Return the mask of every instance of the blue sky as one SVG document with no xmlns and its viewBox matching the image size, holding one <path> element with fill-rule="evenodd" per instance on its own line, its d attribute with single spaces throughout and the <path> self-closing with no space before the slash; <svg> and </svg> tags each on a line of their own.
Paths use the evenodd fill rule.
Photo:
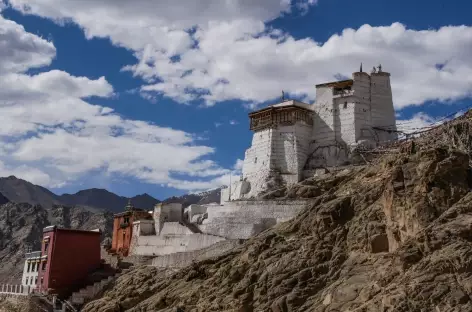
<svg viewBox="0 0 472 312">
<path fill-rule="evenodd" d="M 235 1 L 230 5 L 214 0 L 183 1 L 177 4 L 173 1 L 128 1 L 20 0 L 0 1 L 0 51 L 0 80 L 4 87 L 0 94 L 0 138 L 4 143 L 0 151 L 0 175 L 15 175 L 45 186 L 58 193 L 73 192 L 86 188 L 101 187 L 125 196 L 148 193 L 159 199 L 218 186 L 227 182 L 230 173 L 237 174 L 240 162 L 251 141 L 247 115 L 251 108 L 269 104 L 279 97 L 283 88 L 290 96 L 314 102 L 314 85 L 333 79 L 338 74 L 347 76 L 358 69 L 361 60 L 367 70 L 381 62 L 385 70 L 392 73 L 393 96 L 400 123 L 414 127 L 424 126 L 440 117 L 471 105 L 472 83 L 472 31 L 469 13 L 472 9 L 470 1 L 409 1 L 285 0 Z"/>
</svg>

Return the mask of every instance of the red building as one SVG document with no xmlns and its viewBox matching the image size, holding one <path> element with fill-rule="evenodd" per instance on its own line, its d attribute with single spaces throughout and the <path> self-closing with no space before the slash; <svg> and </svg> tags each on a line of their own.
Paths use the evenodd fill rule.
<svg viewBox="0 0 472 312">
<path fill-rule="evenodd" d="M 130 201 L 126 207 L 125 206 L 125 211 L 114 215 L 113 233 L 112 240 L 112 244 L 111 249 L 108 251 L 113 254 L 118 254 L 124 256 L 128 256 L 131 243 L 133 226 L 133 222 L 136 221 L 146 219 L 152 219 L 152 215 L 148 212 L 142 209 L 136 208 L 131 205 Z"/>
<path fill-rule="evenodd" d="M 87 276 L 92 272 L 100 267 L 101 261 L 100 249 L 101 235 L 100 230 L 92 231 L 65 229 L 59 228 L 55 226 L 50 226 L 43 229 L 43 237 L 41 251 L 41 260 L 38 278 L 38 283 L 37 288 L 42 292 L 47 291 L 51 293 L 64 293 L 76 287 L 86 280 Z"/>
</svg>

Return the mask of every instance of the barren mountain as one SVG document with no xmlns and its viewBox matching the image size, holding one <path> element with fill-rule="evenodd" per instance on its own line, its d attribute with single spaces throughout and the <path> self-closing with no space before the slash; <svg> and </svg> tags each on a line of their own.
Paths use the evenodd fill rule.
<svg viewBox="0 0 472 312">
<path fill-rule="evenodd" d="M 60 201 L 57 195 L 43 187 L 36 185 L 24 180 L 16 178 L 15 176 L 11 176 L 4 178 L 0 178 L 0 193 L 1 193 L 12 202 L 23 203 L 28 203 L 34 205 L 38 204 L 44 207 L 51 207 L 56 204 L 60 204 Z"/>
<path fill-rule="evenodd" d="M 129 198 L 117 195 L 104 189 L 99 189 L 95 188 L 82 190 L 74 194 L 69 194 L 57 195 L 41 186 L 35 185 L 27 181 L 11 176 L 6 178 L 0 178 L 0 193 L 13 202 L 20 203 L 28 203 L 34 205 L 40 205 L 46 208 L 50 208 L 54 205 L 76 206 L 88 208 L 92 210 L 102 210 L 114 212 L 121 212 L 128 203 Z M 130 198 L 134 206 L 145 209 L 152 209 L 156 203 L 159 203 L 160 201 L 147 194 L 143 194 Z"/>
<path fill-rule="evenodd" d="M 97 208 L 108 211 L 115 212 L 119 212 L 123 211 L 130 198 L 132 203 L 136 207 L 150 210 L 160 201 L 147 194 L 144 194 L 129 198 L 117 195 L 104 189 L 93 188 L 80 191 L 74 194 L 64 194 L 59 196 L 59 200 L 65 205 L 72 206 L 77 206 Z"/>
<path fill-rule="evenodd" d="M 300 311 L 472 311 L 472 176 L 470 164 L 472 147 L 472 113 L 425 134 L 420 138 L 386 149 L 368 152 L 382 154 L 364 166 L 353 166 L 304 181 L 292 187 L 284 187 L 266 194 L 265 198 L 278 198 L 285 201 L 294 198 L 310 198 L 312 203 L 294 219 L 264 232 L 224 255 L 194 264 L 167 277 L 164 272 L 152 267 L 140 267 L 122 276 L 101 298 L 86 305 L 83 311 L 91 312 L 134 311 L 270 311 L 275 312 Z"/>
</svg>

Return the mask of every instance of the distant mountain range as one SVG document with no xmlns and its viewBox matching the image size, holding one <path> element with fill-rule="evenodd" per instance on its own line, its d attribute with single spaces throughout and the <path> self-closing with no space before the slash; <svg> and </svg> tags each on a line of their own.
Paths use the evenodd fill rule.
<svg viewBox="0 0 472 312">
<path fill-rule="evenodd" d="M 15 177 L 14 176 L 4 178 L 0 178 L 0 205 L 8 201 L 19 203 L 28 203 L 34 206 L 38 204 L 47 209 L 51 208 L 56 205 L 85 208 L 91 210 L 101 210 L 115 213 L 123 211 L 130 198 L 133 206 L 151 211 L 155 205 L 161 201 L 145 193 L 131 198 L 123 197 L 103 189 L 94 188 L 90 189 L 82 190 L 74 194 L 69 194 L 57 195 L 45 188 Z M 206 204 L 214 202 L 219 202 L 221 188 L 195 194 L 189 194 L 177 197 L 167 198 L 164 202 L 177 202 L 181 203 L 185 206 L 192 204 Z"/>
</svg>

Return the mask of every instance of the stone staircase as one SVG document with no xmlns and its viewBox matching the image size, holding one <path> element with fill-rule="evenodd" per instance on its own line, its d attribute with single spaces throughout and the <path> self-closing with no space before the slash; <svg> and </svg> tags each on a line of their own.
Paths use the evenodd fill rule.
<svg viewBox="0 0 472 312">
<path fill-rule="evenodd" d="M 115 275 L 109 276 L 102 280 L 98 281 L 91 285 L 89 285 L 73 293 L 66 301 L 70 303 L 74 306 L 78 307 L 82 306 L 89 301 L 94 298 L 102 292 L 105 288 L 107 286 L 114 282 L 118 277 L 126 273 L 127 273 L 133 269 L 133 267 L 129 267 L 129 268 L 121 270 L 117 273 Z"/>
</svg>

